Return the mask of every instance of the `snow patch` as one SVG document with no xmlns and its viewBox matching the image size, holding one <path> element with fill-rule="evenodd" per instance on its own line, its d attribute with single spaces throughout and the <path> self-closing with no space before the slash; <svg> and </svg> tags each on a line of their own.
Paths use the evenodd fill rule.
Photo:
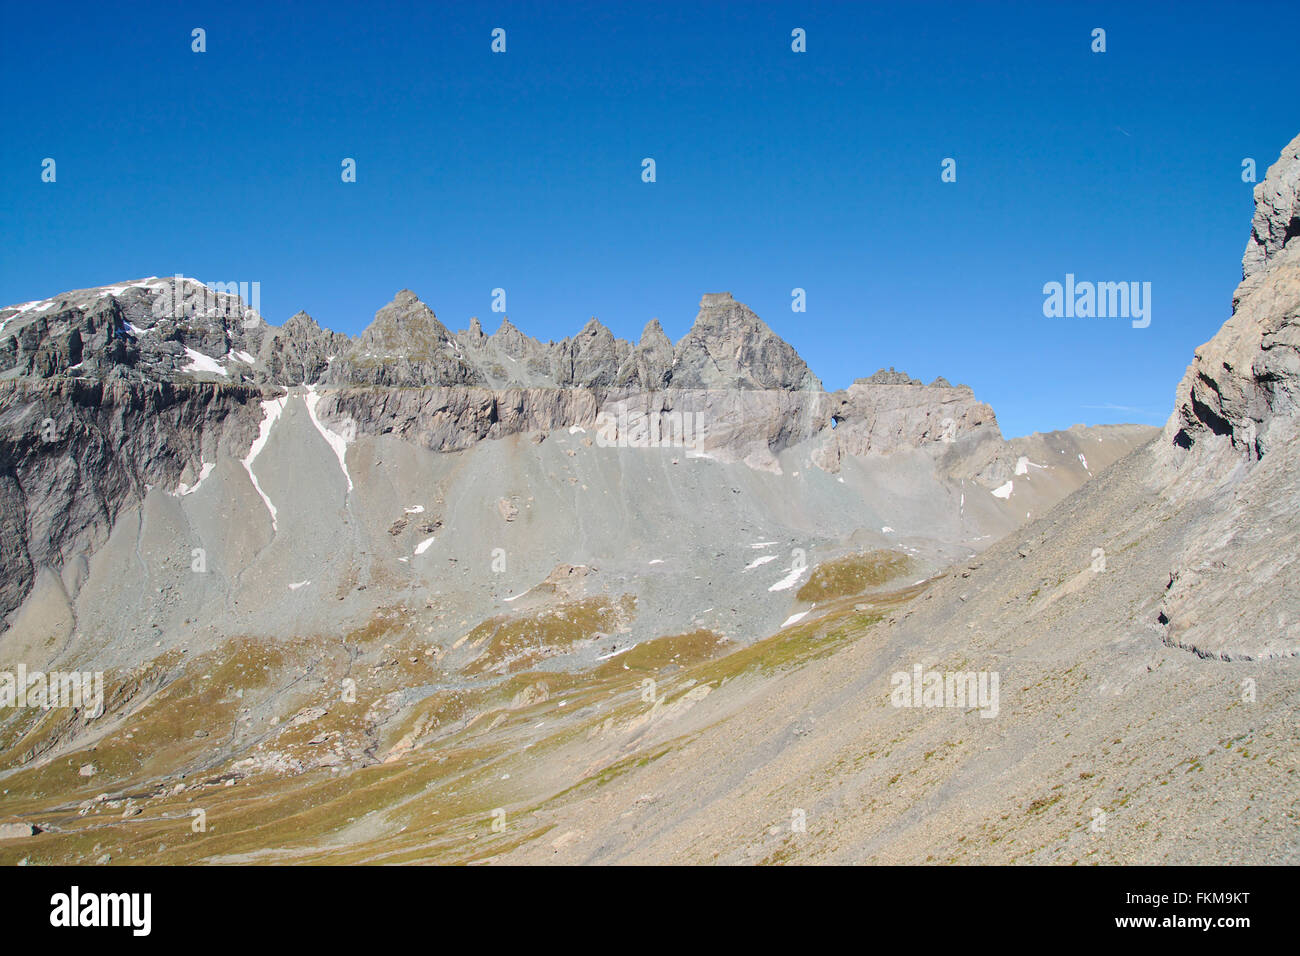
<svg viewBox="0 0 1300 956">
<path fill-rule="evenodd" d="M 295 591 L 311 583 L 310 579 L 299 582 L 291 583 L 288 586 L 289 590 Z"/>
<path fill-rule="evenodd" d="M 748 571 L 777 559 L 777 555 L 765 555 L 757 558 L 744 568 L 743 571 Z"/>
<path fill-rule="evenodd" d="M 349 493 L 353 490 L 353 483 L 346 462 L 347 441 L 344 437 L 326 428 L 317 415 L 316 409 L 321 397 L 313 384 L 306 385 L 307 393 L 304 400 L 312 423 L 334 452 L 347 482 L 347 489 Z"/>
<path fill-rule="evenodd" d="M 810 611 L 806 610 L 792 615 L 781 625 L 781 630 L 792 625 L 803 619 Z"/>
<path fill-rule="evenodd" d="M 419 543 L 416 547 L 414 553 L 416 556 L 423 554 L 435 541 L 435 536 L 431 536 Z"/>
<path fill-rule="evenodd" d="M 808 570 L 807 567 L 792 568 L 786 576 L 767 589 L 772 592 L 790 589 L 794 586 L 802 575 Z"/>
<path fill-rule="evenodd" d="M 182 367 L 179 371 L 188 372 L 208 372 L 218 374 L 225 377 L 229 375 L 225 368 L 216 360 L 204 354 L 189 348 L 185 346 L 185 352 L 190 361 L 187 365 Z"/>
<path fill-rule="evenodd" d="M 176 491 L 171 494 L 176 497 L 188 495 L 194 493 L 201 485 L 215 467 L 215 463 L 206 462 L 202 462 L 198 479 L 193 486 L 188 486 L 183 482 L 179 482 Z"/>
<path fill-rule="evenodd" d="M 273 531 L 277 530 L 277 509 L 262 489 L 252 468 L 253 462 L 266 445 L 273 426 L 285 408 L 288 399 L 286 395 L 280 398 L 261 402 L 263 417 L 259 429 L 259 434 L 250 447 L 248 455 L 243 459 L 242 463 L 250 478 L 255 489 L 264 502 L 271 516 Z"/>
<path fill-rule="evenodd" d="M 25 313 L 30 312 L 40 313 L 47 311 L 55 306 L 56 300 L 51 299 L 47 300 L 37 300 L 12 307 L 16 309 L 15 314 L 5 321 L 7 322 L 20 316 Z"/>
<path fill-rule="evenodd" d="M 1012 493 L 1014 484 L 1012 480 L 1008 480 L 1005 484 L 992 491 L 993 496 L 1004 499 L 1008 499 Z"/>
<path fill-rule="evenodd" d="M 29 302 L 20 304 L 13 307 L 17 310 L 14 315 L 5 320 L 6 323 L 29 311 L 35 310 L 39 306 L 44 306 L 39 311 L 45 311 L 45 304 L 50 300 L 36 300 Z"/>
<path fill-rule="evenodd" d="M 404 513 L 409 514 L 419 514 L 424 512 L 425 510 L 424 506 L 420 505 L 415 505 L 404 508 Z"/>
</svg>

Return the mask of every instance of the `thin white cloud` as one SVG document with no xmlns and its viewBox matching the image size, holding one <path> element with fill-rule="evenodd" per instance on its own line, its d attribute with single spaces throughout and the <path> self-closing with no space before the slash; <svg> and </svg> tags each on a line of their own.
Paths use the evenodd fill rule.
<svg viewBox="0 0 1300 956">
<path fill-rule="evenodd" d="M 1138 414 L 1150 417 L 1165 417 L 1168 412 L 1146 407 L 1129 406 L 1110 403 L 1086 404 L 1079 406 L 1085 409 L 1121 412 L 1129 414 Z"/>
</svg>

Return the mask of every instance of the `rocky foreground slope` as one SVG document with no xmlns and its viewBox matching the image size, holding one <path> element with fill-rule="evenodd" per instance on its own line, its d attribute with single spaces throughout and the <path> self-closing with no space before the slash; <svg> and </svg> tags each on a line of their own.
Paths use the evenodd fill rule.
<svg viewBox="0 0 1300 956">
<path fill-rule="evenodd" d="M 1295 344 L 1300 311 L 1296 140 L 1256 190 L 1257 216 L 1232 319 L 1195 357 L 1166 430 L 1084 429 L 1008 441 L 969 390 L 884 373 L 828 395 L 784 343 L 728 296 L 704 298 L 695 329 L 672 348 L 652 327 L 635 347 L 590 326 L 565 343 L 536 344 L 511 327 L 450 333 L 412 296 L 399 296 L 356 341 L 318 335 L 302 316 L 258 335 L 185 331 L 154 348 L 138 319 L 150 291 L 96 290 L 0 313 L 7 325 L 117 299 L 141 358 L 77 369 L 65 325 L 47 325 L 15 348 L 0 424 L 21 543 L 5 549 L 32 580 L 0 641 L 0 663 L 105 671 L 105 714 L 25 709 L 0 719 L 5 862 L 425 862 L 429 861 L 640 862 L 1297 862 L 1300 843 L 1296 566 Z M 927 673 L 972 676 L 973 697 L 898 696 Z M 32 558 L 60 512 L 84 529 Z M 137 460 L 101 460 L 127 430 L 143 432 Z M 44 418 L 78 439 L 37 443 Z M 50 397 L 79 387 L 100 398 L 79 405 Z"/>
</svg>

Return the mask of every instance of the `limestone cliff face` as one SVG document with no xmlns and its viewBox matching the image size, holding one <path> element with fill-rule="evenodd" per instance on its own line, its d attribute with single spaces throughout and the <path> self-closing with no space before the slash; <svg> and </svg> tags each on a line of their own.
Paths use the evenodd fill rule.
<svg viewBox="0 0 1300 956">
<path fill-rule="evenodd" d="M 399 389 L 349 387 L 324 390 L 317 411 L 322 420 L 332 425 L 353 424 L 357 434 L 390 434 L 436 451 L 461 451 L 479 442 L 527 432 L 544 432 L 563 427 L 590 425 L 596 420 L 597 398 L 590 390 L 546 388 L 507 388 L 498 390 L 465 386 L 434 386 Z"/>
<path fill-rule="evenodd" d="M 1233 296 L 1233 315 L 1214 338 L 1198 349 L 1177 391 L 1176 408 L 1165 429 L 1166 440 L 1177 449 L 1195 449 L 1199 458 L 1220 438 L 1255 460 L 1275 447 L 1293 441 L 1300 402 L 1300 239 L 1300 135 L 1289 143 L 1254 192 L 1256 205 L 1251 234 L 1243 259 L 1243 280 Z M 1172 451 L 1170 461 L 1180 462 L 1183 457 Z"/>
<path fill-rule="evenodd" d="M 119 514 L 142 499 L 152 486 L 175 490 L 182 482 L 197 483 L 205 462 L 215 462 L 219 453 L 241 458 L 257 431 L 256 388 L 219 385 L 58 380 L 50 382 L 0 382 L 0 617 L 17 607 L 41 567 L 70 569 L 102 543 Z M 64 587 L 75 589 L 75 580 L 67 580 Z"/>
<path fill-rule="evenodd" d="M 904 375 L 890 379 L 891 384 L 878 384 L 872 380 L 859 380 L 844 391 L 828 396 L 829 408 L 835 427 L 826 434 L 824 443 L 815 460 L 825 469 L 835 471 L 845 455 L 885 454 L 934 442 L 949 444 L 973 434 L 1000 440 L 1001 436 L 992 407 L 977 400 L 969 387 L 913 383 Z"/>
<path fill-rule="evenodd" d="M 513 388 L 493 389 L 471 386 L 443 386 L 401 389 L 348 387 L 324 390 L 317 413 L 333 427 L 369 435 L 394 434 L 436 451 L 463 451 L 478 442 L 526 432 L 546 432 L 574 427 L 592 431 L 592 440 L 610 447 L 668 447 L 767 470 L 777 470 L 776 455 L 807 441 L 815 466 L 837 473 L 845 456 L 886 455 L 902 450 L 953 443 L 973 436 L 1000 444 L 1001 436 L 992 409 L 963 387 L 854 385 L 842 393 L 765 389 Z"/>
<path fill-rule="evenodd" d="M 1300 135 L 1283 149 L 1277 162 L 1270 167 L 1263 182 L 1254 188 L 1255 212 L 1252 223 L 1252 233 L 1243 258 L 1243 277 L 1247 279 L 1268 268 L 1290 241 L 1300 234 Z"/>
</svg>

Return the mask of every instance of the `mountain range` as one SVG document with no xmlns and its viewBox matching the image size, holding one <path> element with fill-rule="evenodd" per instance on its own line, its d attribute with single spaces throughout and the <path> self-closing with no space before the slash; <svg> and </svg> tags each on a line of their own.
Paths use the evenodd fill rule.
<svg viewBox="0 0 1300 956">
<path fill-rule="evenodd" d="M 574 338 L 542 344 L 510 324 L 452 332 L 410 291 L 400 291 L 356 339 L 323 329 L 302 312 L 274 328 L 240 297 L 176 276 L 81 290 L 0 310 L 0 668 L 103 673 L 104 711 L 26 709 L 0 715 L 1 815 L 0 862 L 398 862 L 503 860 L 525 862 L 1295 862 L 1299 629 L 1295 452 L 1300 356 L 1300 136 L 1255 188 L 1255 213 L 1230 320 L 1193 358 L 1164 429 L 1109 425 L 1007 439 L 971 389 L 885 370 L 829 393 L 788 343 L 728 293 L 704 294 L 692 329 L 674 345 L 653 320 L 634 346 L 591 319 Z M 899 704 L 897 689 L 927 673 L 997 675 L 993 707 Z"/>
</svg>

